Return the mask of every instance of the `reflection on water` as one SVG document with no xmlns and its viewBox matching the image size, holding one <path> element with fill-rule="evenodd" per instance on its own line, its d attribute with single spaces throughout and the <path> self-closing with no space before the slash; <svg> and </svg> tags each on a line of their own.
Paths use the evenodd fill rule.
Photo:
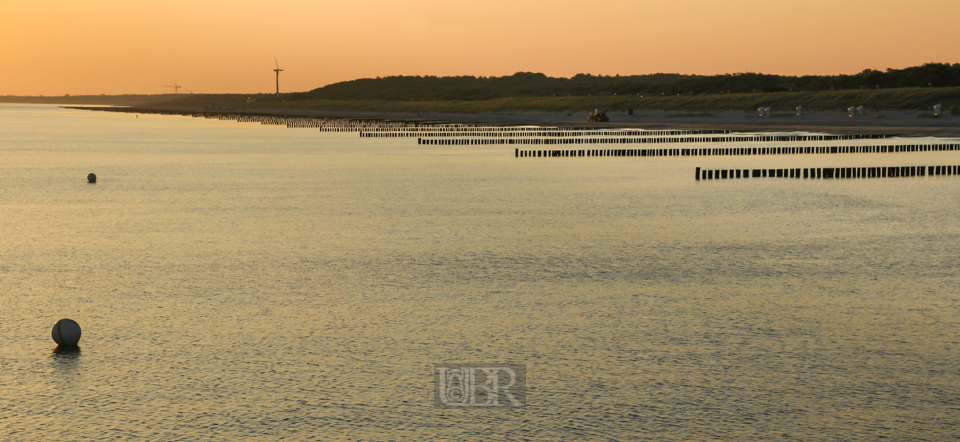
<svg viewBox="0 0 960 442">
<path fill-rule="evenodd" d="M 65 423 L 83 415 L 83 413 L 77 413 L 80 404 L 75 400 L 79 391 L 90 387 L 84 380 L 81 357 L 81 348 L 77 346 L 56 346 L 49 355 L 49 360 L 51 372 L 46 376 L 35 378 L 33 382 L 43 382 L 45 389 L 32 388 L 41 391 L 40 396 L 47 394 L 61 399 L 47 403 L 51 410 L 42 411 L 40 416 L 44 418 L 53 418 Z M 60 428 L 57 424 L 49 427 L 50 428 L 69 432 L 68 428 Z"/>
<path fill-rule="evenodd" d="M 940 440 L 957 437 L 960 382 L 956 337 L 960 331 L 960 224 L 960 179 L 946 176 L 876 180 L 692 180 L 695 166 L 713 169 L 958 164 L 960 153 L 684 158 L 519 161 L 497 146 L 423 146 L 406 139 L 362 139 L 352 135 L 185 118 L 74 112 L 35 106 L 0 106 L 0 229 L 0 303 L 0 439 L 395 439 L 662 439 L 666 440 L 922 438 Z M 439 361 L 511 361 L 526 364 L 527 406 L 520 411 L 480 412 L 434 408 L 431 364 Z M 84 349 L 81 353 L 49 353 L 49 323 L 66 316 L 84 323 Z M 97 187 L 84 182 L 90 171 L 98 173 Z"/>
</svg>

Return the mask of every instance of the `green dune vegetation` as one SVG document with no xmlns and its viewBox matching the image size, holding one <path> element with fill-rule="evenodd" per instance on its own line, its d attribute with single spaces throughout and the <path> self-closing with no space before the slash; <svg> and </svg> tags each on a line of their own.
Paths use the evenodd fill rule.
<svg viewBox="0 0 960 442">
<path fill-rule="evenodd" d="M 571 78 L 553 78 L 542 74 L 521 72 L 507 77 L 423 77 L 400 76 L 371 79 L 361 79 L 337 83 L 303 93 L 288 95 L 287 100 L 367 100 L 390 101 L 448 101 L 452 100 L 477 101 L 511 97 L 634 96 L 718 95 L 752 93 L 799 92 L 937 87 L 960 87 L 960 64 L 927 64 L 922 66 L 882 72 L 868 69 L 856 75 L 816 76 L 784 76 L 748 73 L 702 76 L 671 74 L 658 74 L 634 76 L 598 76 L 579 74 Z"/>
<path fill-rule="evenodd" d="M 480 112 L 583 112 L 598 108 L 614 110 L 702 112 L 723 111 L 752 111 L 761 106 L 769 106 L 777 110 L 789 110 L 802 105 L 805 111 L 841 111 L 850 106 L 864 106 L 872 111 L 927 110 L 937 103 L 945 107 L 960 107 L 960 64 L 926 64 L 922 66 L 882 71 L 867 70 L 855 75 L 820 76 L 784 76 L 748 73 L 705 76 L 662 74 L 631 76 L 595 76 L 583 73 L 570 78 L 556 78 L 537 73 L 520 73 L 503 77 L 440 77 L 400 76 L 339 82 L 306 92 L 280 94 L 279 98 L 271 94 L 208 94 L 34 97 L 0 97 L 0 102 L 18 102 L 76 104 L 107 104 L 114 105 L 205 109 L 333 111 L 415 112 L 475 113 Z"/>
</svg>

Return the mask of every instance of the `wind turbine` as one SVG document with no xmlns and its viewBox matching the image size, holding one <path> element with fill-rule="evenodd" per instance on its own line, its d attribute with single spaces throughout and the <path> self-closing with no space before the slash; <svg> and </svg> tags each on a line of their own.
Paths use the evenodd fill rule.
<svg viewBox="0 0 960 442">
<path fill-rule="evenodd" d="M 284 70 L 279 68 L 279 66 L 276 58 L 275 57 L 275 61 L 276 69 L 273 70 L 276 72 L 276 97 L 279 98 L 279 73 Z"/>
<path fill-rule="evenodd" d="M 174 88 L 175 92 L 177 95 L 179 88 L 183 87 L 176 83 L 173 85 L 165 85 L 160 87 L 170 87 Z"/>
</svg>

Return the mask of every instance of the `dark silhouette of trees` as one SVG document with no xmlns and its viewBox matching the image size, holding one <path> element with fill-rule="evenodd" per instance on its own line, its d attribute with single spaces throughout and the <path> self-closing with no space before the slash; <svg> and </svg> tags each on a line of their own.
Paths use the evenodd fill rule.
<svg viewBox="0 0 960 442">
<path fill-rule="evenodd" d="M 511 76 L 493 77 L 456 76 L 452 77 L 418 76 L 396 76 L 372 79 L 361 79 L 337 83 L 303 93 L 291 94 L 287 100 L 358 100 L 405 101 L 458 100 L 471 101 L 510 97 L 585 96 L 624 95 L 689 95 L 731 93 L 749 93 L 921 87 L 960 87 L 960 64 L 944 64 L 930 63 L 920 66 L 882 71 L 867 69 L 855 75 L 815 76 L 784 76 L 753 73 L 742 73 L 707 76 L 668 74 L 663 73 L 632 76 L 596 76 L 588 74 L 578 74 L 571 78 L 553 78 L 540 73 L 519 72 Z"/>
</svg>

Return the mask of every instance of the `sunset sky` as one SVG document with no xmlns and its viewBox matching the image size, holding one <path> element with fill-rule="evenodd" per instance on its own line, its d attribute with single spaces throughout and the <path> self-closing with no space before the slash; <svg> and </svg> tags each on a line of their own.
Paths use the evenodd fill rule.
<svg viewBox="0 0 960 442">
<path fill-rule="evenodd" d="M 173 92 L 160 86 L 176 83 L 195 93 L 244 93 L 274 91 L 274 56 L 280 61 L 282 92 L 303 91 L 349 79 L 395 75 L 455 75 L 500 76 L 526 71 L 566 77 L 580 73 L 622 75 L 670 72 L 693 74 L 756 72 L 793 75 L 855 73 L 866 69 L 901 68 L 931 62 L 960 63 L 960 33 L 955 21 L 960 15 L 960 0 L 899 1 L 869 0 L 570 0 L 398 1 L 376 0 L 332 1 L 286 0 L 84 0 L 1 0 L 0 11 L 0 95 L 155 94 Z"/>
</svg>

